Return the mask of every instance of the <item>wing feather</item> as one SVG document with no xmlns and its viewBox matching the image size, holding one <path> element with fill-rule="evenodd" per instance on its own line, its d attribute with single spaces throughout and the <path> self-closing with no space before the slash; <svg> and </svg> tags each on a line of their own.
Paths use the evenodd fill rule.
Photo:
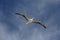
<svg viewBox="0 0 60 40">
<path fill-rule="evenodd" d="M 26 14 L 22 14 L 16 13 L 18 15 L 23 16 L 28 22 L 29 18 Z"/>
<path fill-rule="evenodd" d="M 35 22 L 37 21 L 34 22 L 32 23 L 36 23 L 42 25 L 46 30 L 46 26 L 39 21 Z"/>
</svg>

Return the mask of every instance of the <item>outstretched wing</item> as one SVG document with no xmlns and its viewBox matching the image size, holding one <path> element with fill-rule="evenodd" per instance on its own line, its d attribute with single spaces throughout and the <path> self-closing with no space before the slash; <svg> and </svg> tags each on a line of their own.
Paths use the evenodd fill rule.
<svg viewBox="0 0 60 40">
<path fill-rule="evenodd" d="M 21 14 L 17 13 L 15 14 L 23 16 L 27 21 L 29 21 L 29 17 L 25 14 Z"/>
<path fill-rule="evenodd" d="M 46 30 L 46 26 L 39 21 L 36 21 L 32 23 L 36 23 L 42 25 Z"/>
</svg>

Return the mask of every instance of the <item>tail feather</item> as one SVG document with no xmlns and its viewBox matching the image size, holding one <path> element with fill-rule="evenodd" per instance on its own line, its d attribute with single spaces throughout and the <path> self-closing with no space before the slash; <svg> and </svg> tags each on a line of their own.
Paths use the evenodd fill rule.
<svg viewBox="0 0 60 40">
<path fill-rule="evenodd" d="M 29 24 L 29 22 L 25 23 L 28 24 Z"/>
</svg>

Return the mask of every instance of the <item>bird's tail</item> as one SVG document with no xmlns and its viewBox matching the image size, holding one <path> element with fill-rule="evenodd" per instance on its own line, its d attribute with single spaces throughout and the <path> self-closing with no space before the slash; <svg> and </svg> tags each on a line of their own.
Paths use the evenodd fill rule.
<svg viewBox="0 0 60 40">
<path fill-rule="evenodd" d="M 29 22 L 25 23 L 27 24 L 31 23 Z"/>
<path fill-rule="evenodd" d="M 28 24 L 29 24 L 29 22 L 25 23 Z"/>
</svg>

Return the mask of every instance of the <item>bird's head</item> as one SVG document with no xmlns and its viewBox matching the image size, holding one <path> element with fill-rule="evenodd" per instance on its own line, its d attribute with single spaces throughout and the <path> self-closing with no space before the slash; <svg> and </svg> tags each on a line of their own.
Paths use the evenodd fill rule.
<svg viewBox="0 0 60 40">
<path fill-rule="evenodd" d="M 33 17 L 32 20 L 35 20 Z"/>
</svg>

